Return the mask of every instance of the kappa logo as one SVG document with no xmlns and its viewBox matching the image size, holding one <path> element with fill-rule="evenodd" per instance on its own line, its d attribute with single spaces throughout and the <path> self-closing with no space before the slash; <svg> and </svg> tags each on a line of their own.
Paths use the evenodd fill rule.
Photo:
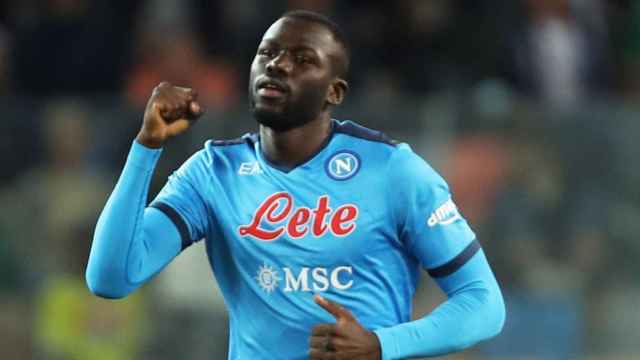
<svg viewBox="0 0 640 360">
<path fill-rule="evenodd" d="M 448 225 L 462 218 L 457 208 L 451 198 L 443 204 L 434 211 L 429 217 L 427 223 L 429 227 L 433 227 L 437 225 Z"/>
<path fill-rule="evenodd" d="M 242 176 L 251 175 L 258 175 L 263 173 L 263 171 L 257 161 L 254 161 L 250 162 L 245 162 L 241 163 L 237 173 Z"/>
<path fill-rule="evenodd" d="M 259 267 L 255 278 L 260 286 L 265 292 L 270 293 L 279 288 L 282 281 L 284 281 L 284 286 L 282 291 L 286 293 L 293 292 L 324 292 L 331 288 L 337 290 L 347 290 L 353 286 L 353 268 L 350 266 L 339 266 L 334 268 L 318 267 L 303 267 L 296 271 L 288 267 L 283 267 L 284 278 L 281 277 L 279 271 L 275 268 L 266 264 L 264 264 Z"/>
<path fill-rule="evenodd" d="M 341 150 L 330 157 L 326 163 L 326 172 L 332 179 L 341 181 L 349 179 L 355 175 L 360 168 L 360 160 L 358 155 L 354 152 L 346 150 Z"/>
</svg>

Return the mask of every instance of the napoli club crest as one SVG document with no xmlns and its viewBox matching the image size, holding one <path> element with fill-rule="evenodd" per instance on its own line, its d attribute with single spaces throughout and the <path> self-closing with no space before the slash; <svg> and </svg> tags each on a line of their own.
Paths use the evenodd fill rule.
<svg viewBox="0 0 640 360">
<path fill-rule="evenodd" d="M 356 153 L 348 150 L 340 150 L 330 157 L 326 163 L 326 172 L 332 179 L 341 181 L 349 179 L 355 175 L 359 171 L 360 165 L 360 158 Z"/>
</svg>

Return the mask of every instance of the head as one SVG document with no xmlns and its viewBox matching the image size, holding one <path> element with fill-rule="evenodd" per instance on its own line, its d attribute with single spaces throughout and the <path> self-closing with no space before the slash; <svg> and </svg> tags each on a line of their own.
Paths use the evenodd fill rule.
<svg viewBox="0 0 640 360">
<path fill-rule="evenodd" d="M 294 11 L 285 14 L 269 27 L 262 38 L 251 66 L 249 86 L 249 98 L 250 110 L 259 123 L 276 131 L 285 131 L 295 128 L 322 117 L 329 119 L 329 115 L 332 107 L 340 104 L 343 100 L 348 88 L 345 78 L 349 67 L 349 47 L 343 34 L 335 24 L 321 14 L 305 11 Z"/>
</svg>

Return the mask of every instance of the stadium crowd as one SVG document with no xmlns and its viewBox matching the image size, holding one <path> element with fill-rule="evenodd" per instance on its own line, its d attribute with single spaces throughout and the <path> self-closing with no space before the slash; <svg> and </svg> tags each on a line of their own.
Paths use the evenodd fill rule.
<svg viewBox="0 0 640 360">
<path fill-rule="evenodd" d="M 152 191 L 158 191 L 171 171 L 208 138 L 233 138 L 256 128 L 246 109 L 248 70 L 258 42 L 267 26 L 287 9 L 306 8 L 328 14 L 344 28 L 353 46 L 350 92 L 337 118 L 351 119 L 405 141 L 448 178 L 458 205 L 477 233 L 505 293 L 508 320 L 501 336 L 457 357 L 467 359 L 640 359 L 639 263 L 640 203 L 640 166 L 637 139 L 640 129 L 640 3 L 629 0 L 529 0 L 507 1 L 472 0 L 340 1 L 335 0 L 219 1 L 195 0 L 20 0 L 0 3 L 0 150 L 0 359 L 217 359 L 226 357 L 226 314 L 201 243 L 188 250 L 147 286 L 126 300 L 108 301 L 91 296 L 84 285 L 84 271 L 96 220 L 118 176 L 152 87 L 163 80 L 197 89 L 208 113 L 188 134 L 167 146 L 154 179 Z M 426 275 L 415 299 L 415 315 L 427 313 L 443 296 Z"/>
</svg>

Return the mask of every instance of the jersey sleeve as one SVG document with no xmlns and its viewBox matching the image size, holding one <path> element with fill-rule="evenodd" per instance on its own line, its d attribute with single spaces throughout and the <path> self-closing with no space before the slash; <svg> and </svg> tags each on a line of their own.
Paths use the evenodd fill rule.
<svg viewBox="0 0 640 360">
<path fill-rule="evenodd" d="M 480 248 L 473 232 L 455 204 L 448 186 L 443 178 L 431 167 L 405 144 L 401 144 L 391 157 L 388 172 L 391 183 L 387 188 L 400 239 L 411 255 L 417 258 L 432 277 L 443 277 L 453 273 L 468 261 Z"/>
<path fill-rule="evenodd" d="M 165 266 L 180 252 L 180 235 L 178 230 L 167 216 L 153 208 L 146 208 L 147 195 L 154 168 L 161 153 L 162 149 L 149 149 L 134 141 L 121 174 L 97 222 L 85 275 L 88 288 L 96 295 L 107 298 L 121 298 L 132 292 L 161 270 Z"/>
<path fill-rule="evenodd" d="M 209 227 L 209 221 L 211 214 L 211 207 L 207 205 L 205 193 L 212 187 L 209 180 L 212 175 L 211 166 L 212 159 L 205 148 L 192 156 L 178 169 L 170 176 L 167 182 L 149 206 L 162 211 L 174 224 L 180 233 L 182 241 L 182 250 L 194 242 L 204 238 Z"/>
<path fill-rule="evenodd" d="M 390 200 L 393 208 L 393 216 L 397 225 L 400 239 L 411 255 L 417 258 L 446 294 L 448 299 L 429 314 L 419 319 L 374 331 L 380 343 L 383 360 L 438 356 L 462 350 L 480 341 L 496 336 L 502 329 L 505 319 L 505 305 L 499 286 L 487 260 L 471 229 L 456 207 L 446 182 L 423 160 L 415 154 L 406 146 L 394 152 L 389 165 L 395 167 L 387 172 L 392 183 Z"/>
</svg>

